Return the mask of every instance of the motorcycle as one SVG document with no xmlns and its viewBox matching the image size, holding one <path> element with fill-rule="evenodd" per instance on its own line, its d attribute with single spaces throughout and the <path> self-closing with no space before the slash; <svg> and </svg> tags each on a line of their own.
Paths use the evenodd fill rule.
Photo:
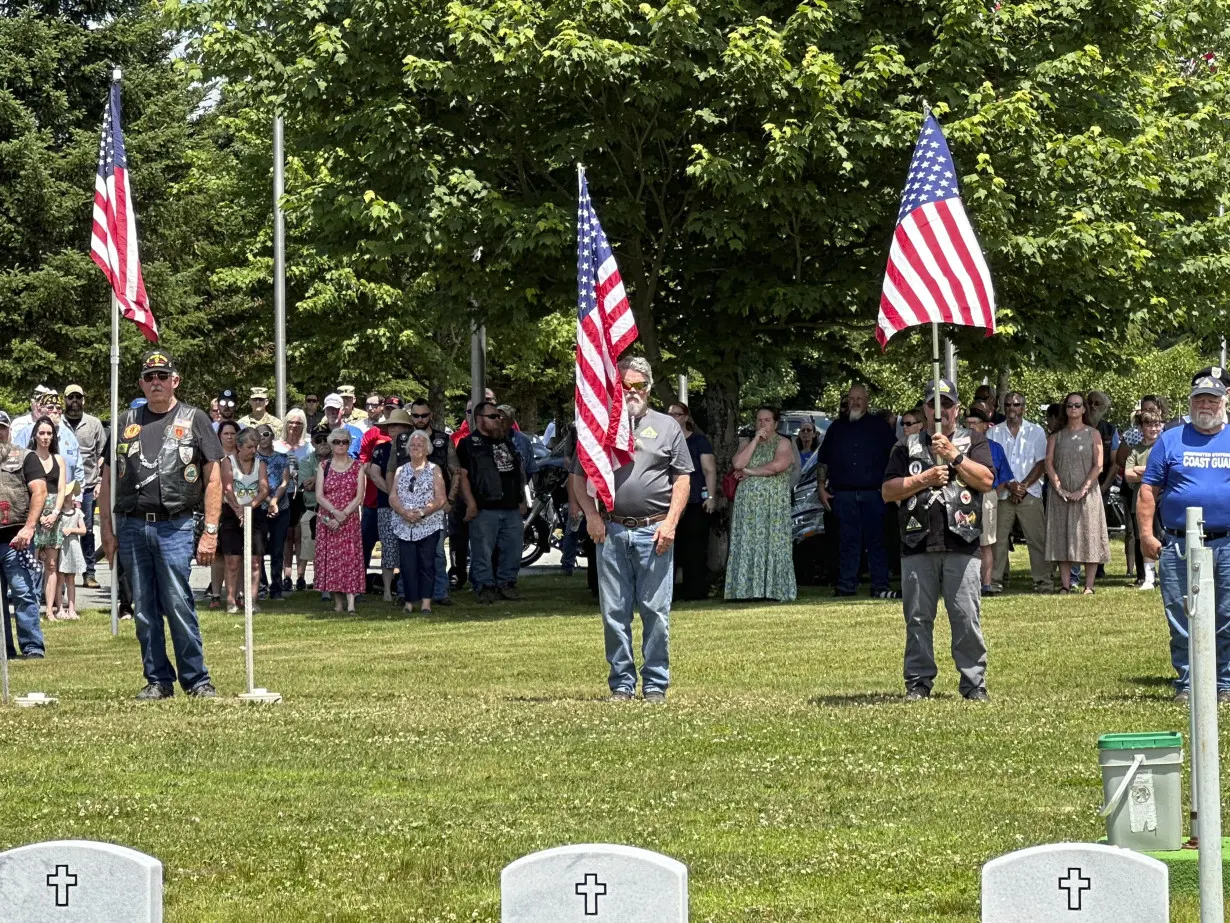
<svg viewBox="0 0 1230 923">
<path fill-rule="evenodd" d="M 554 454 L 544 445 L 536 443 L 533 447 L 538 469 L 531 479 L 531 506 L 523 521 L 523 547 L 520 566 L 527 567 L 535 563 L 552 548 L 562 551 L 570 513 L 567 495 L 568 473 L 564 457 Z"/>
</svg>

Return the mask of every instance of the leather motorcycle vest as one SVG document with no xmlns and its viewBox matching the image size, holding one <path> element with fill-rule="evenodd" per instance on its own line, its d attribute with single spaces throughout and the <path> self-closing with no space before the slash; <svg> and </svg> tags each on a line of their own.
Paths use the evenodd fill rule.
<svg viewBox="0 0 1230 923">
<path fill-rule="evenodd" d="M 30 508 L 29 488 L 24 478 L 23 469 L 29 450 L 11 444 L 7 455 L 0 464 L 0 526 L 24 525 L 28 516 Z"/>
<path fill-rule="evenodd" d="M 432 430 L 430 437 L 431 450 L 427 458 L 440 470 L 444 480 L 445 490 L 447 495 L 451 486 L 451 474 L 448 463 L 450 439 L 446 433 Z"/>
<path fill-rule="evenodd" d="M 165 430 L 158 456 L 154 459 L 142 458 L 140 441 L 142 425 L 137 422 L 139 411 L 130 409 L 122 417 L 116 430 L 119 440 L 116 446 L 116 487 L 115 508 L 118 513 L 136 513 L 141 489 L 152 481 L 158 481 L 162 506 L 167 514 L 174 515 L 196 509 L 204 498 L 202 451 L 192 427 L 194 408 L 181 402 L 176 405 L 174 417 Z"/>
<path fill-rule="evenodd" d="M 928 536 L 931 507 L 936 503 L 943 504 L 946 529 L 967 543 L 978 541 L 982 532 L 982 513 L 981 494 L 973 490 L 950 472 L 950 482 L 942 489 L 926 489 L 900 502 L 898 515 L 902 543 L 912 548 L 924 542 Z M 908 437 L 906 442 L 909 458 L 908 473 L 913 477 L 939 464 L 931 452 L 929 439 L 925 444 L 920 432 Z M 973 434 L 965 428 L 957 428 L 948 440 L 963 454 L 968 454 Z"/>
</svg>

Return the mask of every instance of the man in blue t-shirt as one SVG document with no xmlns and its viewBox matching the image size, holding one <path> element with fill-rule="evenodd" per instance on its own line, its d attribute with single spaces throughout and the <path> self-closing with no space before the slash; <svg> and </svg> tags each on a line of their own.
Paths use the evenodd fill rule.
<svg viewBox="0 0 1230 923">
<path fill-rule="evenodd" d="M 1152 449 L 1136 502 L 1142 555 L 1147 559 L 1158 559 L 1163 603 L 1169 625 L 1172 663 L 1176 671 L 1175 699 L 1184 703 L 1189 699 L 1190 669 L 1188 623 L 1183 602 L 1187 591 L 1185 552 L 1186 508 L 1202 507 L 1206 545 L 1213 549 L 1217 640 L 1217 681 L 1219 702 L 1230 702 L 1230 434 L 1225 421 L 1227 387 L 1221 379 L 1203 370 L 1193 379 L 1190 403 L 1191 422 L 1163 433 Z M 1159 541 L 1151 527 L 1159 499 L 1163 536 Z"/>
</svg>

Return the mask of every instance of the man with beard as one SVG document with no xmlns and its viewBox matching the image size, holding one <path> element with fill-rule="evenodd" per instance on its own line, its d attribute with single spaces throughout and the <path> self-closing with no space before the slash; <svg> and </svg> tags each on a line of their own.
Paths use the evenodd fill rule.
<svg viewBox="0 0 1230 923">
<path fill-rule="evenodd" d="M 81 547 L 85 563 L 83 586 L 90 588 L 99 588 L 95 573 L 96 565 L 96 553 L 94 537 L 94 511 L 103 457 L 107 443 L 106 432 L 99 418 L 84 411 L 85 399 L 83 388 L 76 384 L 70 384 L 65 390 L 64 425 L 72 429 L 78 440 L 85 477 L 82 487 L 81 502 L 86 532 L 81 538 Z"/>
<path fill-rule="evenodd" d="M 10 417 L 0 410 L 0 568 L 11 599 L 7 599 L 0 592 L 0 604 L 3 608 L 5 642 L 9 659 L 17 655 L 9 622 L 9 605 L 13 607 L 17 628 L 16 633 L 22 657 L 30 659 L 42 659 L 45 653 L 44 641 L 39 622 L 39 596 L 33 571 L 32 544 L 38 520 L 42 513 L 47 494 L 47 485 L 42 467 L 36 454 L 10 441 Z"/>
<path fill-rule="evenodd" d="M 571 476 L 577 501 L 585 515 L 588 533 L 595 544 L 599 585 L 599 604 L 604 624 L 606 658 L 610 666 L 608 681 L 612 702 L 633 699 L 637 680 L 632 644 L 634 606 L 640 609 L 643 628 L 641 686 L 645 702 L 664 702 L 669 684 L 669 624 L 674 582 L 674 542 L 678 524 L 688 502 L 693 464 L 682 429 L 669 415 L 648 409 L 648 401 L 652 386 L 652 370 L 645 358 L 622 358 L 618 364 L 625 404 L 635 436 L 635 458 L 614 471 L 613 510 L 599 510 L 588 489 L 587 476 L 578 456 L 574 459 Z"/>
<path fill-rule="evenodd" d="M 470 561 L 474 587 L 480 604 L 493 604 L 497 598 L 516 601 L 520 598 L 516 588 L 523 542 L 522 517 L 525 511 L 525 478 L 524 465 L 513 441 L 505 434 L 501 414 L 493 403 L 484 400 L 475 406 L 473 415 L 477 429 L 460 442 L 457 448 L 458 461 L 467 474 L 462 486 L 467 506 L 466 519 L 470 524 Z"/>
<path fill-rule="evenodd" d="M 1157 559 L 1163 603 L 1169 627 L 1171 661 L 1177 675 L 1174 685 L 1176 702 L 1189 702 L 1190 672 L 1188 621 L 1184 605 L 1187 592 L 1185 549 L 1186 508 L 1202 507 L 1205 544 L 1213 550 L 1215 592 L 1218 702 L 1230 702 L 1230 434 L 1225 421 L 1227 390 L 1225 383 L 1207 368 L 1193 380 L 1189 406 L 1191 422 L 1162 433 L 1152 449 L 1137 497 L 1136 513 L 1142 554 L 1146 559 Z M 1159 500 L 1163 533 L 1159 540 L 1152 527 Z"/>
<path fill-rule="evenodd" d="M 116 476 L 114 520 L 107 459 L 102 473 L 100 506 L 103 550 L 112 562 L 118 545 L 120 559 L 132 582 L 136 624 L 147 685 L 135 697 L 143 702 L 171 698 L 176 677 L 187 694 L 199 698 L 217 697 L 206 664 L 190 577 L 194 537 L 193 511 L 204 504 L 204 530 L 195 553 L 198 564 L 210 566 L 215 553 L 222 498 L 222 484 L 218 463 L 223 451 L 207 413 L 177 400 L 174 392 L 180 382 L 171 355 L 156 348 L 143 356 L 140 384 L 147 403 L 122 415 L 114 427 Z M 173 666 L 165 650 L 165 633 L 168 627 L 177 663 Z"/>
<path fill-rule="evenodd" d="M 237 395 L 233 388 L 225 388 L 219 394 L 217 399 L 219 414 L 219 421 L 212 426 L 216 433 L 222 421 L 232 420 L 238 422 L 235 417 L 237 406 Z M 243 424 L 239 425 L 243 428 Z"/>
<path fill-rule="evenodd" d="M 880 487 L 887 462 L 896 440 L 893 429 L 878 415 L 868 414 L 868 391 L 862 384 L 854 384 L 846 395 L 847 410 L 831 424 L 817 453 L 821 502 L 837 516 L 839 530 L 839 577 L 834 596 L 847 597 L 856 595 L 862 556 L 866 552 L 871 578 L 871 595 L 876 598 L 898 598 L 900 594 L 890 589 L 887 557 L 883 543 L 885 506 Z"/>
<path fill-rule="evenodd" d="M 987 437 L 1005 451 L 1013 476 L 1005 489 L 1006 495 L 997 512 L 997 535 L 994 546 L 993 569 L 990 585 L 992 595 L 1002 592 L 1008 561 L 1009 544 L 1014 523 L 1019 522 L 1028 547 L 1033 588 L 1035 593 L 1050 593 L 1052 588 L 1052 568 L 1045 558 L 1046 516 L 1042 493 L 1047 447 L 1047 432 L 1039 425 L 1025 419 L 1026 401 L 1022 393 L 1013 390 L 1007 394 L 1004 407 L 1007 419 L 991 429 Z"/>
<path fill-rule="evenodd" d="M 446 432 L 433 430 L 431 406 L 426 400 L 418 399 L 412 404 L 410 414 L 416 431 L 422 432 L 428 437 L 430 448 L 429 460 L 439 468 L 443 476 L 447 501 L 444 508 L 446 527 L 439 532 L 436 556 L 435 584 L 433 590 L 433 605 L 453 605 L 448 593 L 449 584 L 445 553 L 445 535 L 452 530 L 452 512 L 461 488 L 461 480 L 464 475 L 457 457 L 456 449 Z"/>
</svg>

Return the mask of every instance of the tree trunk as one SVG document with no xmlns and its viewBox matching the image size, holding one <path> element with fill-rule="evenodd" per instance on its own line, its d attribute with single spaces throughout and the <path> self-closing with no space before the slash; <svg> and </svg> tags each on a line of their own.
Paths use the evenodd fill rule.
<svg viewBox="0 0 1230 923">
<path fill-rule="evenodd" d="M 729 469 L 731 460 L 738 447 L 738 438 L 740 402 L 740 383 L 736 364 L 724 363 L 725 368 L 716 375 L 707 375 L 703 399 L 709 424 L 708 435 L 713 445 L 719 473 L 723 473 Z"/>
<path fill-rule="evenodd" d="M 1000 413 L 1004 413 L 1004 405 L 1007 394 L 1010 387 L 1010 369 L 1005 363 L 998 371 L 996 386 L 997 405 L 996 410 Z"/>
<path fill-rule="evenodd" d="M 434 377 L 428 386 L 427 399 L 430 405 L 433 417 L 433 429 L 443 431 L 445 423 L 445 388 L 443 380 Z"/>
</svg>

